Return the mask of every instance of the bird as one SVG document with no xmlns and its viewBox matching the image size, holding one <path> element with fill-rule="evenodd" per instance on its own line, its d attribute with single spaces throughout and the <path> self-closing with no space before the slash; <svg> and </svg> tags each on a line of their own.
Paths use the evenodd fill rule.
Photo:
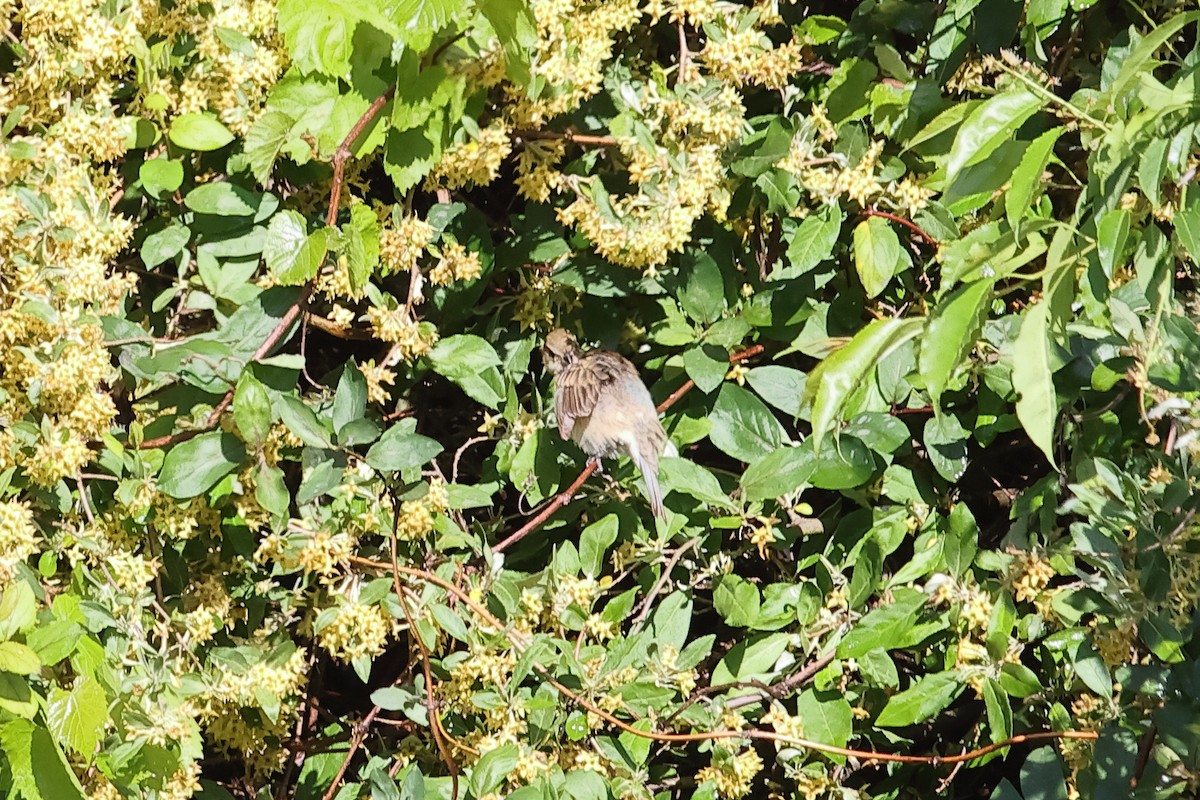
<svg viewBox="0 0 1200 800">
<path fill-rule="evenodd" d="M 653 516 L 665 518 L 662 493 L 658 480 L 658 464 L 668 439 L 648 390 L 631 362 L 615 352 L 599 349 L 581 350 L 574 335 L 558 327 L 547 335 L 543 348 L 544 362 L 548 371 L 555 376 L 554 402 L 557 426 L 562 439 L 574 441 L 594 462 L 624 454 L 629 456 L 644 477 Z"/>
</svg>

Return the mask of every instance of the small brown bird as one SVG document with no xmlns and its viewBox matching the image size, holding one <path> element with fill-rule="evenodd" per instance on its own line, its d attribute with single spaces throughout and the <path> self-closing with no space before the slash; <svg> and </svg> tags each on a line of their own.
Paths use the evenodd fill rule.
<svg viewBox="0 0 1200 800">
<path fill-rule="evenodd" d="M 543 350 L 546 367 L 556 377 L 555 410 L 560 435 L 575 442 L 593 459 L 628 455 L 641 472 L 645 481 L 653 515 L 664 517 L 662 494 L 658 482 L 658 463 L 667 438 L 650 395 L 632 363 L 617 353 L 603 350 L 581 350 L 572 334 L 562 329 L 556 329 L 548 333 Z"/>
</svg>

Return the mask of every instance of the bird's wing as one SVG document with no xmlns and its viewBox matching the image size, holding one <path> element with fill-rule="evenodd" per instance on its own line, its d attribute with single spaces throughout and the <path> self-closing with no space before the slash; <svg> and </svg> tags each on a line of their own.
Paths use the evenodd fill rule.
<svg viewBox="0 0 1200 800">
<path fill-rule="evenodd" d="M 564 439 L 570 438 L 576 419 L 585 418 L 591 415 L 603 393 L 615 382 L 629 378 L 639 380 L 636 370 L 628 360 L 617 354 L 607 351 L 592 350 L 583 354 L 558 374 L 555 396 L 555 411 L 560 434 Z"/>
</svg>

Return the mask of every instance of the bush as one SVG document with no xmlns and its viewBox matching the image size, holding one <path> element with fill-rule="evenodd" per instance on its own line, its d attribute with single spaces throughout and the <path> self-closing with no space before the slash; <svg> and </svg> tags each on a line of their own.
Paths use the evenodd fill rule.
<svg viewBox="0 0 1200 800">
<path fill-rule="evenodd" d="M 1196 13 L 1174 2 L 964 0 L 738 4 L 699 0 L 220 0 L 6 0 L 0 113 L 0 789 L 19 798 L 743 797 L 754 791 L 811 798 L 1187 796 L 1200 782 L 1195 625 L 1200 548 L 1193 456 L 1200 451 L 1200 335 L 1193 281 L 1200 240 Z M 536 351 L 553 326 L 632 358 L 659 406 L 674 450 L 659 466 L 668 513 L 653 520 L 638 471 L 618 458 L 598 477 L 553 425 L 551 381 Z"/>
</svg>

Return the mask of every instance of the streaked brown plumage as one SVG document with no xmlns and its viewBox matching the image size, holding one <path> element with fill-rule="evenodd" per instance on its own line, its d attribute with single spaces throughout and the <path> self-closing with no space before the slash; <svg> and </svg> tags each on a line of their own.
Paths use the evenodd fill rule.
<svg viewBox="0 0 1200 800">
<path fill-rule="evenodd" d="M 632 363 L 615 352 L 600 350 L 581 351 L 574 336 L 565 330 L 555 329 L 548 334 L 543 350 L 547 369 L 556 376 L 555 397 L 556 420 L 562 438 L 574 440 L 592 459 L 628 455 L 644 476 L 653 514 L 660 517 L 664 515 L 662 496 L 658 481 L 658 463 L 667 438 L 650 395 Z"/>
</svg>

